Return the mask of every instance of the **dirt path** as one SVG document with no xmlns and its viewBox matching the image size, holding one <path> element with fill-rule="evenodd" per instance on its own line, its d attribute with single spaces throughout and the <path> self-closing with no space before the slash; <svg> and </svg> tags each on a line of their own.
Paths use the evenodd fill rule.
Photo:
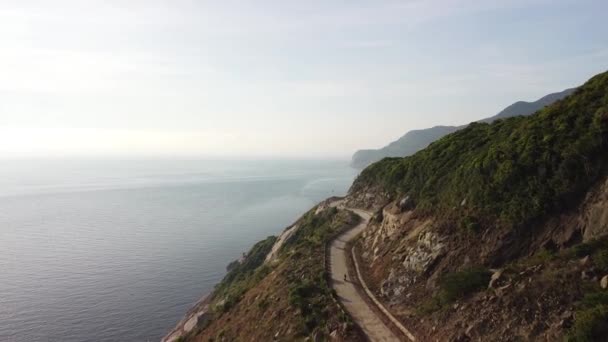
<svg viewBox="0 0 608 342">
<path fill-rule="evenodd" d="M 332 287 L 335 289 L 340 300 L 353 319 L 357 322 L 367 335 L 371 341 L 401 341 L 385 324 L 368 305 L 366 301 L 360 295 L 351 279 L 356 279 L 356 275 L 349 275 L 345 283 L 344 276 L 347 272 L 347 257 L 345 247 L 346 243 L 357 235 L 366 228 L 370 218 L 370 214 L 364 211 L 355 209 L 348 209 L 359 215 L 362 219 L 361 223 L 352 229 L 337 237 L 332 243 L 330 249 L 330 268 L 332 280 Z"/>
</svg>

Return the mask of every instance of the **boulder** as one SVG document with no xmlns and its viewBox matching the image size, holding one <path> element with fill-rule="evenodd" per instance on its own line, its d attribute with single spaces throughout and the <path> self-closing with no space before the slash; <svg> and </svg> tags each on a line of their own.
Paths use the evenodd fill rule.
<svg viewBox="0 0 608 342">
<path fill-rule="evenodd" d="M 495 270 L 492 275 L 488 286 L 489 289 L 494 288 L 495 284 L 501 277 L 503 273 L 503 270 L 498 269 L 500 270 Z"/>
<path fill-rule="evenodd" d="M 414 202 L 409 195 L 406 195 L 403 199 L 399 201 L 399 205 L 398 203 L 399 208 L 402 212 L 414 209 L 415 205 L 414 206 Z"/>
</svg>

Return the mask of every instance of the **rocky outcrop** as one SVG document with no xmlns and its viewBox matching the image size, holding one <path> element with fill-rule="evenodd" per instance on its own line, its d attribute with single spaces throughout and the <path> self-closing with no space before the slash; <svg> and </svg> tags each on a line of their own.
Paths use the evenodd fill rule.
<svg viewBox="0 0 608 342">
<path fill-rule="evenodd" d="M 171 332 L 161 339 L 161 342 L 174 342 L 191 332 L 198 326 L 204 324 L 204 321 L 210 318 L 209 306 L 211 300 L 210 296 L 204 297 L 191 308 L 184 317 Z"/>
<path fill-rule="evenodd" d="M 413 210 L 415 207 L 415 203 L 411 196 L 407 195 L 400 200 L 398 204 L 399 208 L 402 212 L 405 211 Z"/>
<path fill-rule="evenodd" d="M 583 206 L 581 221 L 583 229 L 583 241 L 589 241 L 604 236 L 608 233 L 608 178 L 599 188 L 598 190 L 587 198 L 586 202 Z"/>
<path fill-rule="evenodd" d="M 378 188 L 368 188 L 366 189 L 352 189 L 350 194 L 344 200 L 344 205 L 351 208 L 360 208 L 365 209 L 372 212 L 376 212 L 382 208 L 390 202 L 391 202 L 392 198 L 391 194 L 382 190 Z"/>
<path fill-rule="evenodd" d="M 359 243 L 360 258 L 368 283 L 379 300 L 394 314 L 402 318 L 403 322 L 418 328 L 417 335 L 426 336 L 430 340 L 463 341 L 481 340 L 490 336 L 498 341 L 510 341 L 505 334 L 511 334 L 525 340 L 561 340 L 575 320 L 574 311 L 582 293 L 581 281 L 603 289 L 608 288 L 608 276 L 598 271 L 590 255 L 567 261 L 564 257 L 551 259 L 550 253 L 557 253 L 578 243 L 591 241 L 608 235 L 608 179 L 597 183 L 577 206 L 537 223 L 526 231 L 515 232 L 503 227 L 486 227 L 474 232 L 462 230 L 459 226 L 436 216 L 426 216 L 417 212 L 415 203 L 405 194 L 387 203 L 376 211 L 367 230 L 362 233 Z M 464 298 L 429 316 L 420 316 L 411 312 L 423 307 L 440 292 L 440 280 L 448 273 L 466 270 L 481 265 L 490 275 L 479 294 Z M 378 206 L 383 195 L 356 194 L 358 203 L 371 207 Z M 468 208 L 467 199 L 463 197 L 458 208 L 466 215 Z M 519 265 L 511 264 L 516 260 L 523 260 Z"/>
<path fill-rule="evenodd" d="M 433 220 L 416 218 L 414 214 L 414 203 L 405 195 L 399 200 L 391 202 L 375 215 L 368 228 L 362 235 L 360 240 L 363 260 L 368 266 L 373 269 L 379 283 L 378 294 L 392 305 L 402 302 L 407 296 L 406 290 L 432 268 L 445 252 L 446 248 L 443 237 L 434 230 Z"/>
<path fill-rule="evenodd" d="M 445 245 L 442 241 L 443 239 L 433 232 L 428 231 L 420 234 L 416 243 L 414 246 L 408 247 L 404 253 L 405 256 L 402 264 L 405 270 L 421 273 L 425 272 L 444 252 Z"/>
<path fill-rule="evenodd" d="M 271 263 L 276 261 L 280 250 L 288 239 L 298 230 L 298 225 L 294 224 L 283 231 L 284 232 L 280 235 L 265 259 L 265 263 Z"/>
</svg>

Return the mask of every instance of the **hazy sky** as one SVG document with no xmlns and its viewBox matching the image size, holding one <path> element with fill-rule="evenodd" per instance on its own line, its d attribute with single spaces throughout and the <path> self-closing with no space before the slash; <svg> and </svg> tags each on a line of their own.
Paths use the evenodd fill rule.
<svg viewBox="0 0 608 342">
<path fill-rule="evenodd" d="M 298 157 L 347 157 L 358 148 L 381 147 L 409 130 L 441 124 L 461 124 L 492 115 L 515 100 L 534 100 L 543 95 L 577 85 L 608 68 L 608 1 L 560 0 L 458 0 L 344 1 L 318 0 L 184 1 L 178 0 L 54 1 L 2 0 L 0 6 L 0 157 L 96 155 Z"/>
</svg>

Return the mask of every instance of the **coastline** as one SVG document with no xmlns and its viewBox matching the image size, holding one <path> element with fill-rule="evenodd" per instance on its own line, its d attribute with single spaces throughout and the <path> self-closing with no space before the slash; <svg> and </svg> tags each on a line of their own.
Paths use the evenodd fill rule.
<svg viewBox="0 0 608 342">
<path fill-rule="evenodd" d="M 200 320 L 205 319 L 208 312 L 213 293 L 213 290 L 212 292 L 202 297 L 194 304 L 192 308 L 188 310 L 184 316 L 169 333 L 162 338 L 160 342 L 172 342 L 176 341 L 181 337 L 191 332 L 198 324 Z"/>
<path fill-rule="evenodd" d="M 215 288 L 212 291 L 202 297 L 185 313 L 183 317 L 161 340 L 161 342 L 176 342 L 182 337 L 192 332 L 196 327 L 200 326 L 200 323 L 206 319 L 210 318 L 209 311 L 211 302 L 215 294 Z M 277 239 L 271 251 L 267 254 L 264 263 L 270 263 L 276 261 L 276 254 L 283 244 L 298 228 L 298 221 L 300 217 L 278 234 Z M 318 213 L 320 209 L 325 209 L 331 206 L 336 206 L 335 204 L 346 197 L 340 196 L 330 196 L 311 207 L 309 211 L 316 207 Z"/>
</svg>

